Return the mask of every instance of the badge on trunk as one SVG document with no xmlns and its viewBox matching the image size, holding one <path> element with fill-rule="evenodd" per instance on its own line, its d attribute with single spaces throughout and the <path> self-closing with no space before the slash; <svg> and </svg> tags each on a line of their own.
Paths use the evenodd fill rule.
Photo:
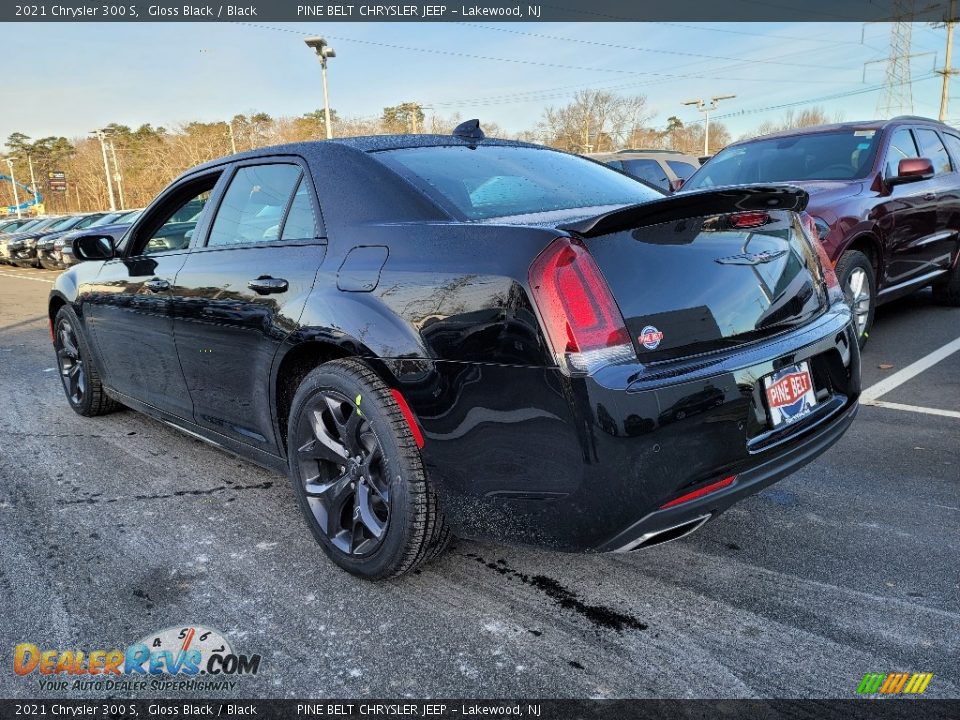
<svg viewBox="0 0 960 720">
<path fill-rule="evenodd" d="M 639 338 L 640 342 L 646 349 L 653 350 L 657 348 L 663 338 L 663 333 L 654 326 L 649 325 L 644 327 Z"/>
</svg>

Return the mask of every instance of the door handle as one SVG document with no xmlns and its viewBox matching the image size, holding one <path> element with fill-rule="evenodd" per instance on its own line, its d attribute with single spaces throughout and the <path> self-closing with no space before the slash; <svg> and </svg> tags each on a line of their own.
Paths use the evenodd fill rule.
<svg viewBox="0 0 960 720">
<path fill-rule="evenodd" d="M 280 278 L 275 278 L 268 276 L 262 276 L 248 282 L 248 287 L 259 294 L 281 293 L 288 290 L 289 285 L 287 280 Z"/>
<path fill-rule="evenodd" d="M 924 200 L 928 201 L 932 201 L 936 199 L 938 195 L 934 192 L 927 192 L 922 196 Z"/>
<path fill-rule="evenodd" d="M 145 282 L 144 285 L 147 289 L 155 293 L 165 291 L 170 289 L 170 283 L 165 280 L 155 278 Z"/>
</svg>

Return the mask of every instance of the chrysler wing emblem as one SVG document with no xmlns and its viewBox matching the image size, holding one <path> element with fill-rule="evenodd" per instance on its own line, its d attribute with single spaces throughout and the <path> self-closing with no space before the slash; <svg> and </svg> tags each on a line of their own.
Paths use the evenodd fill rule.
<svg viewBox="0 0 960 720">
<path fill-rule="evenodd" d="M 787 250 L 778 250 L 776 251 L 764 251 L 756 253 L 744 253 L 716 259 L 715 262 L 722 264 L 739 265 L 755 265 L 770 262 L 779 258 L 786 254 Z"/>
</svg>

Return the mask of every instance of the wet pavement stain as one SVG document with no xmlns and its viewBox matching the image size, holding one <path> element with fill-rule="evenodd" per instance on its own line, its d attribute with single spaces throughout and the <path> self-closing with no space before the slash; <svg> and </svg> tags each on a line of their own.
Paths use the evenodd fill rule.
<svg viewBox="0 0 960 720">
<path fill-rule="evenodd" d="M 502 559 L 495 563 L 489 562 L 475 553 L 466 553 L 465 557 L 471 558 L 485 567 L 511 579 L 515 578 L 545 594 L 559 607 L 579 614 L 596 627 L 621 632 L 625 630 L 646 630 L 649 626 L 630 615 L 605 606 L 589 604 L 581 600 L 577 594 L 554 579 L 543 575 L 528 575 L 512 568 Z"/>
</svg>

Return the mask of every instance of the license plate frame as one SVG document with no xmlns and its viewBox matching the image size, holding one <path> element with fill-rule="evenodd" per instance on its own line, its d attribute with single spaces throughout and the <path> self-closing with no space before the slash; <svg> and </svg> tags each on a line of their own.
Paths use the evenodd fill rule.
<svg viewBox="0 0 960 720">
<path fill-rule="evenodd" d="M 813 412 L 818 403 L 808 360 L 785 366 L 773 373 L 762 378 L 762 388 L 769 422 L 772 429 L 778 429 L 796 423 Z"/>
</svg>

